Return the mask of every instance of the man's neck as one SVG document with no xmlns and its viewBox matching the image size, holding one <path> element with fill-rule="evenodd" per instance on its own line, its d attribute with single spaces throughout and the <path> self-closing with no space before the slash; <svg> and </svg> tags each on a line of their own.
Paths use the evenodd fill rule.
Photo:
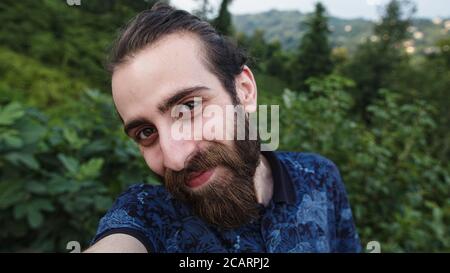
<svg viewBox="0 0 450 273">
<path fill-rule="evenodd" d="M 258 203 L 263 204 L 261 205 L 267 206 L 271 200 L 273 195 L 273 181 L 272 172 L 269 163 L 265 157 L 261 153 L 260 158 L 260 162 L 256 170 L 254 178 L 255 191 Z"/>
</svg>

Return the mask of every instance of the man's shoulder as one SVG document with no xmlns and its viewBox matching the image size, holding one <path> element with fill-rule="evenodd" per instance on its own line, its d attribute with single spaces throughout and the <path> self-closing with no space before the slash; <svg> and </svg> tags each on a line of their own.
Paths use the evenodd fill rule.
<svg viewBox="0 0 450 273">
<path fill-rule="evenodd" d="M 149 227 L 157 228 L 163 225 L 165 221 L 174 218 L 177 214 L 173 206 L 172 197 L 162 186 L 146 184 L 135 184 L 130 186 L 118 196 L 106 214 L 101 218 L 98 230 L 98 235 L 108 230 L 115 229 L 131 228 L 142 231 L 144 234 Z"/>
<path fill-rule="evenodd" d="M 294 170 L 306 174 L 322 175 L 330 172 L 334 172 L 338 171 L 336 166 L 334 162 L 326 157 L 316 153 L 302 152 L 289 152 L 281 151 L 275 153 L 279 159 L 289 170 Z"/>
<path fill-rule="evenodd" d="M 359 238 L 354 225 L 353 218 L 343 182 L 337 167 L 331 160 L 321 155 L 314 153 L 290 152 L 277 152 L 276 155 L 287 170 L 289 175 L 293 181 L 297 198 L 297 210 L 295 216 L 303 222 L 314 223 L 323 230 L 329 230 L 330 238 L 330 248 L 326 251 L 339 252 L 360 252 L 360 247 Z"/>
<path fill-rule="evenodd" d="M 141 183 L 137 183 L 137 184 L 130 185 L 127 189 L 120 194 L 119 197 L 128 197 L 128 198 L 140 196 L 150 196 L 155 197 L 159 196 L 162 197 L 166 197 L 167 193 L 162 185 L 158 185 Z"/>
<path fill-rule="evenodd" d="M 171 204 L 172 197 L 162 185 L 154 185 L 150 184 L 138 183 L 130 186 L 118 196 L 114 205 L 119 207 L 128 206 L 135 206 L 156 207 L 163 208 Z"/>
<path fill-rule="evenodd" d="M 276 152 L 276 154 L 279 159 L 286 168 L 289 175 L 298 189 L 301 188 L 305 190 L 307 187 L 310 191 L 313 189 L 323 191 L 333 191 L 343 188 L 343 183 L 338 169 L 335 163 L 331 160 L 317 153 L 295 152 Z"/>
<path fill-rule="evenodd" d="M 156 240 L 163 226 L 166 226 L 166 221 L 173 211 L 171 207 L 172 202 L 168 201 L 171 197 L 162 186 L 143 184 L 135 184 L 130 186 L 118 196 L 113 204 L 106 214 L 100 220 L 96 235 L 90 244 L 93 244 L 106 236 L 116 233 L 124 233 L 133 236 L 143 243 L 149 249 L 154 249 Z"/>
<path fill-rule="evenodd" d="M 120 215 L 137 219 L 145 223 L 149 215 L 155 218 L 156 217 L 160 217 L 165 218 L 176 217 L 179 212 L 174 203 L 175 202 L 173 198 L 162 185 L 157 185 L 145 184 L 135 184 L 130 186 L 119 195 L 115 200 L 112 206 L 103 218 L 107 219 L 112 218 L 119 218 Z"/>
</svg>

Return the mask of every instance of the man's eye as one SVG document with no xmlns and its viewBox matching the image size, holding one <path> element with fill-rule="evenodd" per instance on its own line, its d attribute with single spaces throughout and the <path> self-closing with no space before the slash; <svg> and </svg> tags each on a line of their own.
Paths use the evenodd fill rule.
<svg viewBox="0 0 450 273">
<path fill-rule="evenodd" d="M 181 110 L 182 112 L 187 111 L 191 111 L 199 105 L 201 104 L 201 101 L 199 100 L 193 100 L 182 104 L 181 106 Z"/>
<path fill-rule="evenodd" d="M 140 141 L 145 140 L 152 136 L 156 131 L 155 129 L 150 127 L 146 127 L 138 132 L 137 136 L 137 140 Z"/>
<path fill-rule="evenodd" d="M 174 118 L 175 117 L 179 119 L 188 119 L 195 115 L 197 111 L 196 109 L 202 104 L 201 100 L 192 100 L 181 104 L 177 105 L 173 114 L 175 114 Z"/>
</svg>

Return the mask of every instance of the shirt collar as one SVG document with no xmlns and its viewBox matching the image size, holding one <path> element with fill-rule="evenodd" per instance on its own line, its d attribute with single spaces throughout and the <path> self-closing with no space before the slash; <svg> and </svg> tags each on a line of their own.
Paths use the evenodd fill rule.
<svg viewBox="0 0 450 273">
<path fill-rule="evenodd" d="M 272 174 L 273 180 L 273 195 L 272 200 L 277 203 L 282 202 L 290 204 L 296 204 L 296 196 L 293 182 L 291 178 L 285 165 L 281 162 L 273 151 L 261 151 L 262 155 L 266 158 L 270 166 Z"/>
</svg>

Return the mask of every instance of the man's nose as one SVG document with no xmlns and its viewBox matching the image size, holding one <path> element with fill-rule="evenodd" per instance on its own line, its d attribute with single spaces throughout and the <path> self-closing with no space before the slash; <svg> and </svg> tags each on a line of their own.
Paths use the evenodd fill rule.
<svg viewBox="0 0 450 273">
<path fill-rule="evenodd" d="M 163 136 L 162 137 L 160 133 L 160 146 L 163 157 L 164 168 L 168 168 L 174 171 L 180 171 L 184 169 L 186 161 L 190 155 L 194 152 L 195 148 L 195 142 L 191 140 L 181 140 L 175 139 L 170 135 L 170 131 Z"/>
</svg>

